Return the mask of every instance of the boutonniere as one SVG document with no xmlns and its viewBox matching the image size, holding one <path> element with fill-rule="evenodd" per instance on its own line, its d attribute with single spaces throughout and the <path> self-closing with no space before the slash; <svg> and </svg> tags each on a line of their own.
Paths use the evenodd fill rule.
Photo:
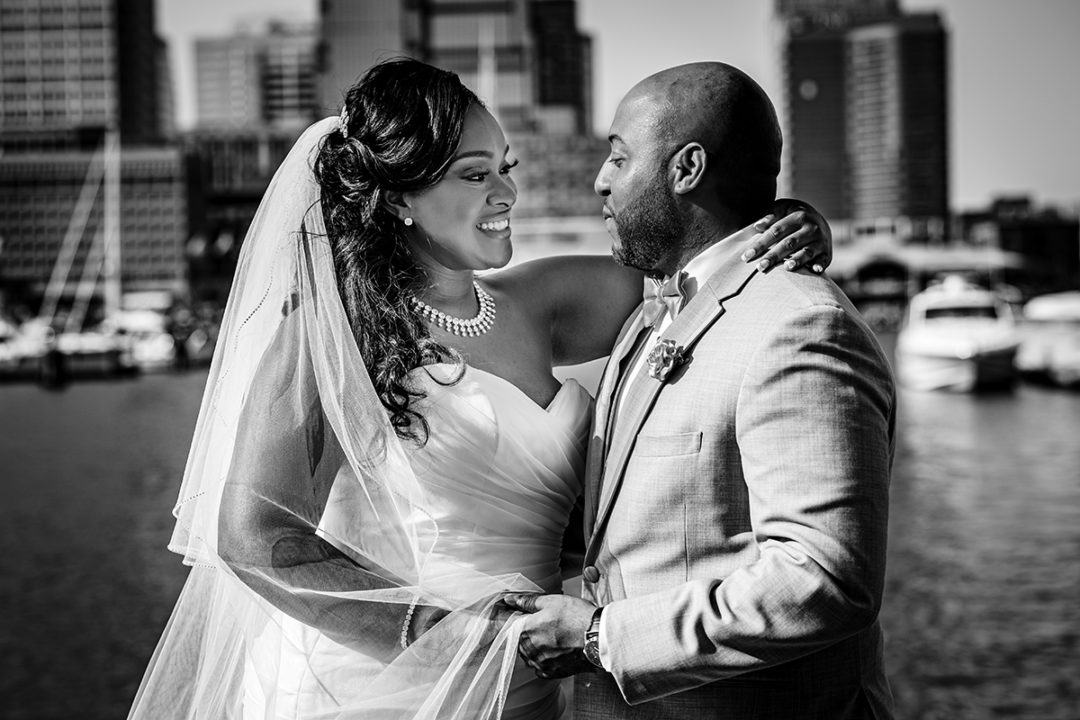
<svg viewBox="0 0 1080 720">
<path fill-rule="evenodd" d="M 664 382 L 672 370 L 686 360 L 685 347 L 676 345 L 675 341 L 671 339 L 663 339 L 657 342 L 647 357 L 650 377 Z"/>
</svg>

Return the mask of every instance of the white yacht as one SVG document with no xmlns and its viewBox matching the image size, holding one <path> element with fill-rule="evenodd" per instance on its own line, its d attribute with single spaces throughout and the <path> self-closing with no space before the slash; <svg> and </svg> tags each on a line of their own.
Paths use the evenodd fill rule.
<svg viewBox="0 0 1080 720">
<path fill-rule="evenodd" d="M 1069 291 L 1038 296 L 1028 301 L 1023 307 L 1023 339 L 1016 361 L 1019 372 L 1026 377 L 1064 387 L 1080 388 L 1080 291 Z"/>
<path fill-rule="evenodd" d="M 1021 341 L 1011 309 L 998 295 L 959 276 L 949 276 L 912 297 L 909 303 L 904 326 L 897 337 L 896 356 L 898 380 L 905 386 L 919 390 L 948 390 L 966 392 L 987 388 L 1011 386 L 1016 378 L 1015 358 Z"/>
</svg>

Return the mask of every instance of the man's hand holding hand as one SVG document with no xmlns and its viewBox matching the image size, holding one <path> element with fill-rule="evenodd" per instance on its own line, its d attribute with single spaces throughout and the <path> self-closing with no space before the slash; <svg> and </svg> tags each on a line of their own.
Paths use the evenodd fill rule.
<svg viewBox="0 0 1080 720">
<path fill-rule="evenodd" d="M 585 658 L 583 652 L 585 632 L 589 627 L 595 606 L 585 600 L 563 595 L 550 595 L 515 593 L 504 596 L 503 600 L 510 607 L 528 614 L 523 621 L 518 653 L 541 678 L 560 678 L 596 668 Z"/>
</svg>

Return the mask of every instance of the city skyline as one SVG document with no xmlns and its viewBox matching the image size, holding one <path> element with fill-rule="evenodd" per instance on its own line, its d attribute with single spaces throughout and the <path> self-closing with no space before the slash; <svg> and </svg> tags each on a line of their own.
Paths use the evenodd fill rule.
<svg viewBox="0 0 1080 720">
<path fill-rule="evenodd" d="M 1067 69 L 1080 65 L 1080 52 L 1070 34 L 1080 23 L 1080 4 L 1067 0 L 1044 0 L 1034 4 L 1008 0 L 907 0 L 901 4 L 908 11 L 939 10 L 952 36 L 950 94 L 951 197 L 954 210 L 984 206 L 997 196 L 1028 194 L 1038 203 L 1080 206 L 1080 175 L 1072 167 L 1073 158 L 1080 157 L 1080 136 L 1072 130 L 1073 119 L 1080 110 L 1080 95 L 1068 92 Z M 748 71 L 779 102 L 778 33 L 772 17 L 772 3 L 759 0 L 726 0 L 713 6 L 693 0 L 672 0 L 661 5 L 623 0 L 581 0 L 578 4 L 579 28 L 593 36 L 595 60 L 595 131 L 602 135 L 620 97 L 636 80 L 660 68 L 697 59 L 723 59 Z M 316 2 L 291 0 L 158 0 L 158 32 L 170 43 L 180 128 L 190 127 L 194 114 L 193 64 L 190 43 L 196 37 L 229 34 L 238 22 L 261 16 L 310 21 L 316 18 Z"/>
</svg>

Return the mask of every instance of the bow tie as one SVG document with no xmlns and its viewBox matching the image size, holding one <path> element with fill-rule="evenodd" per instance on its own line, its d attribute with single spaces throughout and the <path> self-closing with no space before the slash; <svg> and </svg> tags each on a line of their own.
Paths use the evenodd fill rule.
<svg viewBox="0 0 1080 720">
<path fill-rule="evenodd" d="M 646 327 L 655 327 L 662 319 L 665 313 L 669 313 L 674 320 L 684 303 L 683 282 L 686 277 L 686 272 L 679 272 L 663 281 L 652 279 L 645 282 L 644 292 L 643 319 Z"/>
</svg>

